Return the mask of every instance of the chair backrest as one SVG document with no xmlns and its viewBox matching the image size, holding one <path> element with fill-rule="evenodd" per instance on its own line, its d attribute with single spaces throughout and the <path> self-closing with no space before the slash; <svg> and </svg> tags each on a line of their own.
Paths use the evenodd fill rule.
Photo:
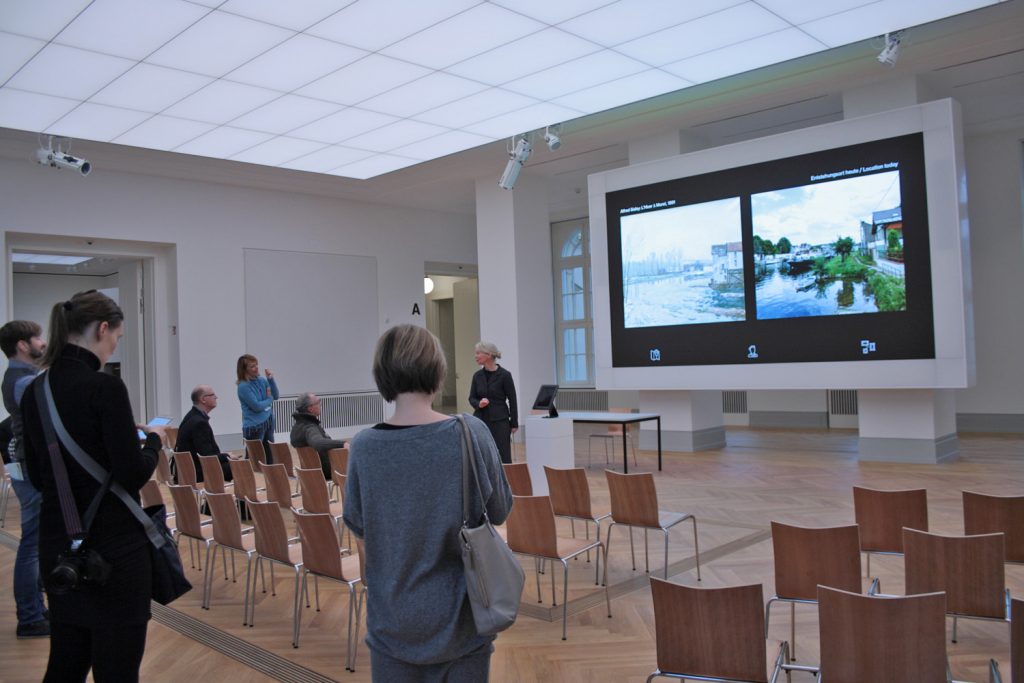
<svg viewBox="0 0 1024 683">
<path fill-rule="evenodd" d="M 906 529 L 904 533 L 905 576 L 905 591 L 907 595 L 944 591 L 946 595 L 946 612 L 953 614 L 998 618 L 1005 618 L 1005 587 L 1004 538 L 1002 533 L 967 536 L 947 536 Z"/>
<path fill-rule="evenodd" d="M 168 488 L 171 494 L 175 512 L 175 525 L 179 533 L 194 538 L 203 539 L 198 505 L 193 488 L 186 485 L 176 485 L 170 484 Z"/>
<path fill-rule="evenodd" d="M 256 472 L 261 471 L 262 466 L 267 462 L 266 453 L 262 441 L 258 439 L 243 439 L 247 458 L 250 462 L 252 469 Z"/>
<path fill-rule="evenodd" d="M 338 448 L 333 448 L 328 451 L 329 463 L 332 471 L 339 471 L 341 474 L 346 475 L 349 456 L 349 448 L 347 444 L 346 446 Z"/>
<path fill-rule="evenodd" d="M 1024 600 L 1018 599 L 1011 599 L 1011 642 L 1010 646 L 1011 660 L 1011 680 L 1024 681 Z"/>
<path fill-rule="evenodd" d="M 513 496 L 512 510 L 506 521 L 508 546 L 515 552 L 554 558 L 558 558 L 557 539 L 554 515 L 549 496 Z"/>
<path fill-rule="evenodd" d="M 164 503 L 158 480 L 150 479 L 140 490 L 140 494 L 141 506 L 144 508 L 156 505 L 163 505 Z"/>
<path fill-rule="evenodd" d="M 267 493 L 267 499 L 276 503 L 283 508 L 291 508 L 291 489 L 284 465 L 277 463 L 272 464 L 263 464 L 263 471 Z"/>
<path fill-rule="evenodd" d="M 347 577 L 343 574 L 339 542 L 335 525 L 329 514 L 316 514 L 293 511 L 298 528 L 301 541 L 304 567 L 313 573 L 349 582 L 356 577 Z"/>
<path fill-rule="evenodd" d="M 763 592 L 761 584 L 720 588 L 703 588 L 689 587 L 650 577 L 654 611 L 658 670 L 663 672 L 767 683 Z"/>
<path fill-rule="evenodd" d="M 163 448 L 157 451 L 157 458 L 156 477 L 159 482 L 166 484 L 174 484 L 166 449 Z"/>
<path fill-rule="evenodd" d="M 197 478 L 194 461 L 190 452 L 176 452 L 172 454 L 174 461 L 177 474 L 177 483 L 195 488 L 197 484 Z"/>
<path fill-rule="evenodd" d="M 238 509 L 233 495 L 226 493 L 208 493 L 206 497 L 213 522 L 213 538 L 219 544 L 233 548 L 242 549 L 242 541 L 241 524 Z"/>
<path fill-rule="evenodd" d="M 505 476 L 513 495 L 518 496 L 533 496 L 533 491 L 532 483 L 527 463 L 503 463 L 502 465 Z"/>
<path fill-rule="evenodd" d="M 307 446 L 296 448 L 299 465 L 299 467 L 307 469 L 317 468 L 321 468 L 321 463 L 317 451 L 311 447 Z"/>
<path fill-rule="evenodd" d="M 311 513 L 330 513 L 330 504 L 326 482 L 321 467 L 307 469 L 303 468 L 295 468 L 300 486 L 303 509 Z"/>
<path fill-rule="evenodd" d="M 816 600 L 818 584 L 852 592 L 861 592 L 861 563 L 858 527 L 854 525 L 835 527 L 814 528 L 788 525 L 773 521 L 771 525 L 774 560 L 776 594 L 783 598 Z"/>
<path fill-rule="evenodd" d="M 659 526 L 657 494 L 652 473 L 622 474 L 605 469 L 610 498 L 612 519 L 615 523 L 628 524 L 655 528 Z"/>
<path fill-rule="evenodd" d="M 239 460 L 233 459 L 229 461 L 229 466 L 231 470 L 234 487 L 234 494 L 239 501 L 243 501 L 247 499 L 258 500 L 257 489 L 255 477 L 252 467 L 246 460 Z"/>
<path fill-rule="evenodd" d="M 198 456 L 203 474 L 204 483 L 204 487 L 207 492 L 218 493 L 225 493 L 225 481 L 222 467 L 218 456 L 214 455 L 207 456 Z"/>
<path fill-rule="evenodd" d="M 340 500 L 344 502 L 346 484 L 347 482 L 347 476 L 337 469 L 332 472 L 332 480 L 339 493 Z"/>
<path fill-rule="evenodd" d="M 270 501 L 260 502 L 249 499 L 246 502 L 252 517 L 254 527 L 256 551 L 261 555 L 290 565 L 288 536 L 281 509 L 276 503 Z"/>
<path fill-rule="evenodd" d="M 294 477 L 294 466 L 291 447 L 289 443 L 285 442 L 271 442 L 270 446 L 273 463 L 284 464 L 288 477 Z"/>
<path fill-rule="evenodd" d="M 964 526 L 966 535 L 973 535 L 1003 532 L 1005 536 L 1006 561 L 1024 563 L 1024 496 L 999 496 L 963 491 Z"/>
<path fill-rule="evenodd" d="M 607 424 L 607 435 L 616 435 L 621 437 L 624 429 L 627 428 L 627 425 L 621 424 Z M 632 409 L 628 408 L 618 407 L 616 408 L 609 408 L 609 412 L 618 413 L 633 413 Z"/>
<path fill-rule="evenodd" d="M 593 519 L 591 504 L 589 486 L 584 468 L 556 468 L 544 466 L 552 507 L 556 516 L 566 516 Z"/>
<path fill-rule="evenodd" d="M 917 683 L 946 683 L 946 652 L 945 595 L 938 593 L 892 597 L 870 596 L 823 587 L 818 588 L 821 680 L 831 683 L 863 683 L 867 681 L 913 681 Z"/>
<path fill-rule="evenodd" d="M 855 519 L 860 529 L 860 546 L 863 551 L 903 553 L 903 538 L 902 531 L 904 527 L 928 532 L 927 489 L 899 490 L 877 490 L 854 486 L 853 493 Z"/>
<path fill-rule="evenodd" d="M 179 427 L 165 426 L 165 435 L 164 443 L 165 447 L 173 451 L 175 448 L 179 431 Z"/>
</svg>

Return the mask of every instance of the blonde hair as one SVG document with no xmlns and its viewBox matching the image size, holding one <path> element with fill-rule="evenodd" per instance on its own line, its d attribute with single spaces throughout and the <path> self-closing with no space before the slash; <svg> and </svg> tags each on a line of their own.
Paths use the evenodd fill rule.
<svg viewBox="0 0 1024 683">
<path fill-rule="evenodd" d="M 501 352 L 493 342 L 481 341 L 475 345 L 475 351 L 485 353 L 497 359 L 501 358 Z"/>
<path fill-rule="evenodd" d="M 373 375 L 379 391 L 384 399 L 390 403 L 401 393 L 421 393 L 431 395 L 437 392 L 444 380 L 447 370 L 447 365 L 443 350 L 437 338 L 423 327 L 403 323 L 388 330 L 378 339 L 373 362 Z"/>
</svg>

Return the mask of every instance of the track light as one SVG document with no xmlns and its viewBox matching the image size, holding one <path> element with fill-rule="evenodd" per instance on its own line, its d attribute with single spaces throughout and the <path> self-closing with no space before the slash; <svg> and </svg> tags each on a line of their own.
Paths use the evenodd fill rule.
<svg viewBox="0 0 1024 683">
<path fill-rule="evenodd" d="M 548 126 L 544 135 L 544 140 L 549 150 L 554 151 L 561 147 L 562 143 L 559 134 L 558 136 L 559 126 Z"/>
<path fill-rule="evenodd" d="M 883 48 L 877 57 L 878 62 L 891 67 L 895 65 L 899 57 L 902 39 L 904 31 L 896 31 L 894 32 L 885 34 L 884 38 L 885 44 Z"/>
<path fill-rule="evenodd" d="M 91 172 L 91 163 L 87 160 L 71 156 L 64 148 L 70 149 L 71 142 L 70 138 L 55 138 L 49 135 L 44 145 L 41 140 L 40 148 L 36 152 L 36 161 L 41 164 L 60 169 L 72 169 L 84 177 Z"/>
<path fill-rule="evenodd" d="M 498 184 L 502 189 L 511 190 L 513 189 L 518 178 L 520 171 L 532 152 L 532 146 L 528 133 L 522 136 L 511 140 L 509 151 L 509 160 Z"/>
</svg>

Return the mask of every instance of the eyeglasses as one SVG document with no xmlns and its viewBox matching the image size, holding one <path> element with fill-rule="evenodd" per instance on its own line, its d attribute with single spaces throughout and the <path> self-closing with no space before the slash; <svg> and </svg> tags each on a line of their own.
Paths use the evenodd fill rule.
<svg viewBox="0 0 1024 683">
<path fill-rule="evenodd" d="M 214 393 L 208 393 L 202 395 L 202 398 L 211 397 L 217 398 L 216 397 L 218 396 Z"/>
</svg>

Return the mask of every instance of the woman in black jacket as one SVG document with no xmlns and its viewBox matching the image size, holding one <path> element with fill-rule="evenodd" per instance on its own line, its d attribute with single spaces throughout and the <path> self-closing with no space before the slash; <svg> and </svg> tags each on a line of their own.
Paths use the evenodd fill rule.
<svg viewBox="0 0 1024 683">
<path fill-rule="evenodd" d="M 502 463 L 511 463 L 511 434 L 518 430 L 516 391 L 511 373 L 497 364 L 496 360 L 502 355 L 494 343 L 480 341 L 475 346 L 475 361 L 482 366 L 472 377 L 469 401 L 475 410 L 473 415 L 487 424 L 497 446 Z"/>
<path fill-rule="evenodd" d="M 140 448 L 128 393 L 121 379 L 99 371 L 114 352 L 123 333 L 123 314 L 114 300 L 92 290 L 55 305 L 51 315 L 48 346 L 42 364 L 48 370 L 25 391 L 22 408 L 26 441 L 26 466 L 31 481 L 42 493 L 40 532 L 40 574 L 45 581 L 58 563 L 58 555 L 68 550 L 69 542 L 35 392 L 38 382 L 49 381 L 58 415 L 71 438 L 138 501 L 138 490 L 153 474 L 164 436 L 162 428 L 146 427 L 146 445 Z M 44 682 L 85 681 L 90 668 L 97 683 L 108 681 L 137 681 L 144 651 L 151 596 L 151 566 L 147 535 L 123 503 L 109 491 L 101 500 L 85 544 L 113 567 L 109 577 L 102 585 L 86 582 L 63 595 L 48 590 L 51 627 L 50 655 Z M 101 487 L 61 445 L 60 452 L 77 509 L 84 522 L 85 512 Z"/>
</svg>

